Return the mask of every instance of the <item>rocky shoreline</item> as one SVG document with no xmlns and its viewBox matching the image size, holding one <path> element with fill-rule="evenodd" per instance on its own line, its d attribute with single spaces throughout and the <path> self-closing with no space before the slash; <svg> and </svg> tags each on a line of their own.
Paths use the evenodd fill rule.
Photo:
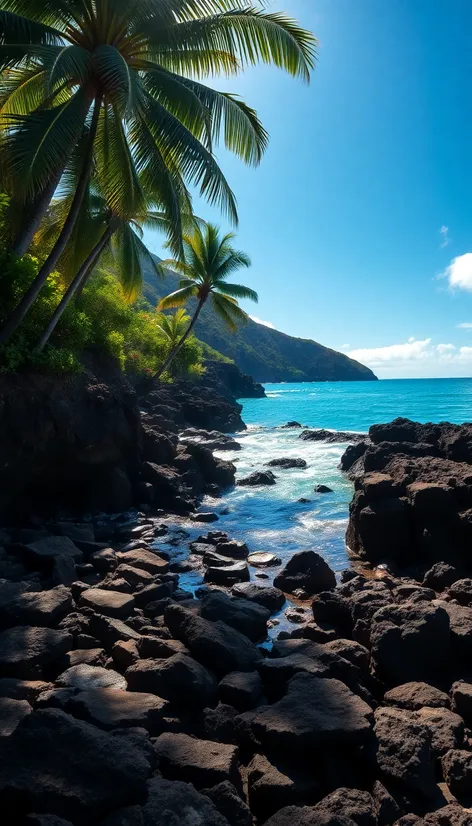
<svg viewBox="0 0 472 826">
<path fill-rule="evenodd" d="M 188 565 L 178 552 L 189 538 L 179 527 L 169 527 L 168 510 L 204 523 L 214 515 L 196 510 L 201 495 L 234 483 L 234 466 L 211 453 L 235 442 L 216 430 L 224 415 L 233 425 L 239 412 L 234 406 L 209 414 L 201 431 L 202 411 L 192 416 L 186 387 L 150 394 L 145 402 L 138 483 L 143 509 L 125 515 L 30 517 L 28 522 L 6 523 L 0 538 L 0 802 L 8 824 L 52 826 L 294 826 L 469 826 L 472 822 L 472 583 L 465 544 L 454 545 L 457 558 L 439 552 L 441 519 L 421 499 L 432 486 L 452 496 L 448 516 L 462 522 L 467 506 L 469 427 L 436 426 L 433 432 L 404 421 L 375 429 L 347 450 L 342 463 L 357 481 L 347 538 L 361 537 L 353 551 L 362 561 L 362 573 L 349 568 L 338 581 L 326 562 L 312 550 L 296 553 L 278 573 L 272 586 L 249 580 L 250 547 L 218 530 L 208 530 L 190 544 L 189 551 L 204 572 L 205 583 L 193 595 L 179 582 Z M 414 558 L 412 545 L 394 557 L 366 544 L 364 525 L 373 519 L 382 548 L 388 533 L 382 520 L 387 500 L 402 501 L 412 514 L 410 544 L 430 530 L 425 552 Z M 261 645 L 288 596 L 298 625 L 279 633 L 272 646 Z M 408 483 L 400 481 L 398 468 L 408 467 Z M 439 481 L 439 463 L 448 475 Z M 423 476 L 434 468 L 435 482 Z M 428 443 L 436 455 L 422 453 Z M 448 462 L 459 466 L 453 477 Z"/>
</svg>

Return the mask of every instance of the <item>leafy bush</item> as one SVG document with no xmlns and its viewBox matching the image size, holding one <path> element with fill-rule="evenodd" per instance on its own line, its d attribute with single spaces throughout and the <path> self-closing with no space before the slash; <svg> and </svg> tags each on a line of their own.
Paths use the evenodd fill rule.
<svg viewBox="0 0 472 826">
<path fill-rule="evenodd" d="M 56 372 L 81 370 L 80 356 L 86 348 L 109 354 L 131 378 L 154 374 L 167 356 L 172 345 L 158 327 L 159 315 L 142 300 L 133 305 L 127 303 L 120 285 L 111 273 L 97 272 L 91 279 L 78 299 L 68 305 L 43 353 L 37 354 L 34 349 L 65 288 L 61 275 L 56 272 L 49 277 L 32 308 L 10 343 L 0 350 L 0 371 L 13 371 L 32 366 Z M 4 320 L 11 312 L 38 272 L 39 264 L 37 258 L 27 255 L 20 259 L 0 257 L 0 321 Z M 202 373 L 202 347 L 194 336 L 190 336 L 171 366 L 171 373 L 162 378 L 169 380 L 178 375 Z"/>
<path fill-rule="evenodd" d="M 25 366 L 40 366 L 53 371 L 76 371 L 82 369 L 78 357 L 91 337 L 92 324 L 91 319 L 73 305 L 69 305 L 64 313 L 53 341 L 41 354 L 35 353 L 35 348 L 44 329 L 63 294 L 64 286 L 60 274 L 55 271 L 47 280 L 39 296 L 24 321 L 11 340 L 0 352 L 0 370 L 14 371 Z M 0 256 L 0 321 L 4 321 L 14 308 L 37 274 L 39 267 L 38 259 L 26 254 L 21 260 L 13 256 Z"/>
</svg>

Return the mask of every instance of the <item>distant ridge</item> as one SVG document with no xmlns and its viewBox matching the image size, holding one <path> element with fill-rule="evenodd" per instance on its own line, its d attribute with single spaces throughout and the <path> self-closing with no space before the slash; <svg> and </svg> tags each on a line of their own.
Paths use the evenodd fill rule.
<svg viewBox="0 0 472 826">
<path fill-rule="evenodd" d="M 195 332 L 198 338 L 235 362 L 242 372 L 250 375 L 258 382 L 348 381 L 373 381 L 378 379 L 369 368 L 343 354 L 308 339 L 297 338 L 267 327 L 251 320 L 234 334 L 230 333 L 219 319 L 212 313 L 210 308 L 204 308 L 196 325 Z M 145 274 L 144 296 L 154 306 L 160 298 L 178 288 L 178 276 L 170 271 L 163 281 L 158 280 L 153 272 L 149 271 Z"/>
</svg>

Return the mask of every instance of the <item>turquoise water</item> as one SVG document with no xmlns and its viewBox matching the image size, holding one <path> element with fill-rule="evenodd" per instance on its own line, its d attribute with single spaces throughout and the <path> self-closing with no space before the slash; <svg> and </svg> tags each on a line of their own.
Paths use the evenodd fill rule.
<svg viewBox="0 0 472 826">
<path fill-rule="evenodd" d="M 312 427 L 323 427 L 335 430 L 367 431 L 371 424 L 389 421 L 398 416 L 402 416 L 423 422 L 438 422 L 444 420 L 459 423 L 472 420 L 472 379 L 420 379 L 384 380 L 376 382 L 275 384 L 265 385 L 267 399 L 244 400 L 243 418 L 247 424 L 274 426 L 292 419 Z"/>
<path fill-rule="evenodd" d="M 322 554 L 338 575 L 349 564 L 345 547 L 345 537 L 352 486 L 337 467 L 347 444 L 331 444 L 300 441 L 299 430 L 281 429 L 281 425 L 292 419 L 311 427 L 366 432 L 371 424 L 389 421 L 398 416 L 405 416 L 422 422 L 447 420 L 458 423 L 472 419 L 472 379 L 435 380 L 387 380 L 378 382 L 275 384 L 266 385 L 267 398 L 243 401 L 243 417 L 249 430 L 235 436 L 242 446 L 240 451 L 219 453 L 221 457 L 236 463 L 238 479 L 263 466 L 272 459 L 287 456 L 304 458 L 308 465 L 306 469 L 285 470 L 276 468 L 277 484 L 271 487 L 236 487 L 219 499 L 207 499 L 202 508 L 220 513 L 219 521 L 209 527 L 227 531 L 232 537 L 246 541 L 251 551 L 268 551 L 276 553 L 284 563 L 295 551 L 312 549 Z M 201 583 L 201 574 L 196 571 L 184 576 L 183 585 L 193 587 Z M 186 526 L 193 538 L 207 528 L 190 523 Z M 325 484 L 334 490 L 328 494 L 314 494 L 316 484 Z M 270 582 L 278 569 L 267 569 Z M 308 505 L 297 502 L 300 497 L 310 499 Z M 251 569 L 251 578 L 256 579 L 257 569 Z"/>
</svg>

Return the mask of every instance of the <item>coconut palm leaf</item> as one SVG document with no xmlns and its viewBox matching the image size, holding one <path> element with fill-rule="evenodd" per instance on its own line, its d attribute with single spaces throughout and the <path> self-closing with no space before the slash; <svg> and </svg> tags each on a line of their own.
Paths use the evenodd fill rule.
<svg viewBox="0 0 472 826">
<path fill-rule="evenodd" d="M 300 27 L 297 22 L 280 12 L 269 14 L 252 7 L 246 7 L 227 11 L 198 19 L 185 20 L 164 30 L 154 30 L 154 39 L 163 51 L 175 47 L 187 49 L 207 51 L 216 50 L 228 52 L 237 56 L 243 66 L 260 62 L 270 63 L 308 81 L 316 59 L 316 40 L 313 35 Z"/>
<path fill-rule="evenodd" d="M 2 0 L 2 7 L 0 10 L 0 42 L 4 43 L 57 45 L 62 42 L 62 33 L 53 27 L 37 21 L 32 14 L 27 14 L 23 15 L 12 11 L 10 7 L 20 4 L 9 3 Z M 36 3 L 36 8 L 38 11 L 40 4 Z"/>
<path fill-rule="evenodd" d="M 16 128 L 4 139 L 3 150 L 7 156 L 16 185 L 16 194 L 27 200 L 43 189 L 49 180 L 56 175 L 58 170 L 63 169 L 81 136 L 85 114 L 89 105 L 87 93 L 80 87 L 70 100 L 51 109 L 45 110 L 37 110 L 29 115 L 10 115 L 9 120 L 15 122 Z"/>
<path fill-rule="evenodd" d="M 100 185 L 113 213 L 125 220 L 143 206 L 142 185 L 152 189 L 152 202 L 167 215 L 171 248 L 178 258 L 181 252 L 182 212 L 190 213 L 192 186 L 236 224 L 237 210 L 235 197 L 213 154 L 213 143 L 223 137 L 226 146 L 248 163 L 259 163 L 268 138 L 254 111 L 234 95 L 205 92 L 196 79 L 223 73 L 232 73 L 257 62 L 271 63 L 306 80 L 315 61 L 315 38 L 285 14 L 264 12 L 264 2 L 251 7 L 246 0 L 43 0 L 0 0 L 0 68 L 20 70 L 16 102 L 0 126 L 2 154 L 12 159 L 8 176 L 8 195 L 17 192 L 37 210 L 25 223 L 15 242 L 18 249 L 27 249 L 32 230 L 50 201 L 59 176 L 67 169 L 72 152 L 85 131 L 88 135 L 88 149 L 69 214 L 52 252 L 0 333 L 0 342 L 5 343 L 25 316 L 67 244 L 94 168 L 99 170 Z M 39 73 L 44 81 L 44 97 L 37 105 L 38 79 L 26 86 L 23 70 Z M 126 253 L 132 264 L 131 241 L 128 237 Z"/>
<path fill-rule="evenodd" d="M 239 326 L 247 323 L 248 315 L 236 304 L 232 303 L 231 299 L 226 295 L 215 292 L 213 292 L 211 296 L 212 305 L 215 312 L 225 324 L 230 331 L 235 332 Z"/>
<path fill-rule="evenodd" d="M 196 296 L 197 291 L 195 286 L 187 286 L 177 290 L 165 297 L 160 301 L 157 307 L 158 311 L 182 307 L 192 298 Z"/>
<path fill-rule="evenodd" d="M 214 286 L 215 284 L 215 290 L 221 291 L 222 294 L 229 296 L 235 299 L 246 299 L 258 303 L 258 295 L 256 291 L 242 285 L 234 284 L 230 284 L 215 279 Z"/>
</svg>

